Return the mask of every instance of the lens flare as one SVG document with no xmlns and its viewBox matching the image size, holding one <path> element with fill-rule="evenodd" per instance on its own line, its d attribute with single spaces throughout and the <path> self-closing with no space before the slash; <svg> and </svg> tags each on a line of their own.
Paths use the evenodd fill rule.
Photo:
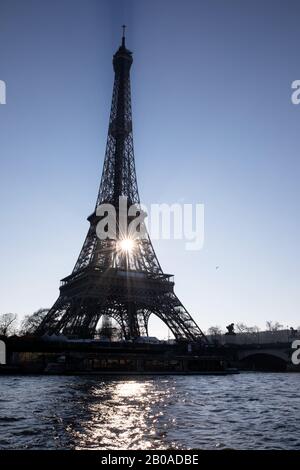
<svg viewBox="0 0 300 470">
<path fill-rule="evenodd" d="M 133 251 L 134 247 L 134 241 L 131 239 L 124 239 L 119 241 L 119 245 L 120 249 L 124 252 L 131 253 Z"/>
</svg>

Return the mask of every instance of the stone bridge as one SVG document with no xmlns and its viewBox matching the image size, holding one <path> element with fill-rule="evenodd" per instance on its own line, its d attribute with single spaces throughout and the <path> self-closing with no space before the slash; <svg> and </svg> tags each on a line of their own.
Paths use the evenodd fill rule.
<svg viewBox="0 0 300 470">
<path fill-rule="evenodd" d="M 300 364 L 295 364 L 293 353 L 295 353 L 297 345 L 293 342 L 298 341 L 298 348 L 300 345 L 300 332 L 293 333 L 289 330 L 283 330 L 274 332 L 243 333 L 232 335 L 219 335 L 219 337 L 210 337 L 211 342 L 216 342 L 220 345 L 227 351 L 227 355 L 233 360 L 240 369 L 254 370 L 295 371 L 300 371 Z M 300 359 L 300 352 L 298 356 Z"/>
<path fill-rule="evenodd" d="M 241 368 L 260 370 L 293 370 L 295 367 L 291 360 L 294 349 L 292 349 L 292 343 L 288 344 L 277 344 L 272 346 L 268 345 L 261 345 L 237 346 L 236 349 L 236 358 L 239 362 Z"/>
</svg>

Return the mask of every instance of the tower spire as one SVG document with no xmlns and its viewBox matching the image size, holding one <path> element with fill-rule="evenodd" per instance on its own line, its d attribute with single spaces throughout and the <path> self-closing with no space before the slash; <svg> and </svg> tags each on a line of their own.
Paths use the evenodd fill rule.
<svg viewBox="0 0 300 470">
<path fill-rule="evenodd" d="M 123 33 L 122 36 L 122 47 L 125 48 L 125 31 L 127 26 L 124 24 L 122 26 Z"/>
</svg>

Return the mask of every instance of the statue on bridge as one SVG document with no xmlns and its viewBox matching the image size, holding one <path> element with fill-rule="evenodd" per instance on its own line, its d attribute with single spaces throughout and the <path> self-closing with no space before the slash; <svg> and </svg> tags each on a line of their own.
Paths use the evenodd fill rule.
<svg viewBox="0 0 300 470">
<path fill-rule="evenodd" d="M 290 327 L 290 334 L 292 338 L 297 337 L 297 335 L 298 331 L 292 327 Z"/>
<path fill-rule="evenodd" d="M 227 327 L 226 325 L 227 333 L 226 331 L 225 335 L 236 335 L 235 331 L 234 330 L 234 323 L 229 324 Z"/>
</svg>

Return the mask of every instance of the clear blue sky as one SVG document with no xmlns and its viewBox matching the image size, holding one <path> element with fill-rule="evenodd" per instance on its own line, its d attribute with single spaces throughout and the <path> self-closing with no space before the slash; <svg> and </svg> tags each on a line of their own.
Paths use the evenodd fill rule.
<svg viewBox="0 0 300 470">
<path fill-rule="evenodd" d="M 141 199 L 145 204 L 165 202 L 205 203 L 205 245 L 201 252 L 187 252 L 182 241 L 155 242 L 155 247 L 164 271 L 175 274 L 176 293 L 204 330 L 213 324 L 225 325 L 239 321 L 263 327 L 266 320 L 276 320 L 286 325 L 299 326 L 299 230 L 299 192 L 300 108 L 291 104 L 291 81 L 300 79 L 299 26 L 300 5 L 298 1 L 254 0 L 138 0 L 132 1 L 94 0 L 0 0 L 0 79 L 7 82 L 7 104 L 0 107 L 0 144 L 1 154 L 0 187 L 1 229 L 0 233 L 1 279 L 0 312 L 15 312 L 22 316 L 42 307 L 51 307 L 58 294 L 59 279 L 71 273 L 88 228 L 86 218 L 93 209 L 102 170 L 113 78 L 111 59 L 120 41 L 120 24 L 128 24 L 127 45 L 134 53 L 132 84 L 135 149 Z M 153 334 L 158 334 L 158 324 L 153 324 Z"/>
</svg>

